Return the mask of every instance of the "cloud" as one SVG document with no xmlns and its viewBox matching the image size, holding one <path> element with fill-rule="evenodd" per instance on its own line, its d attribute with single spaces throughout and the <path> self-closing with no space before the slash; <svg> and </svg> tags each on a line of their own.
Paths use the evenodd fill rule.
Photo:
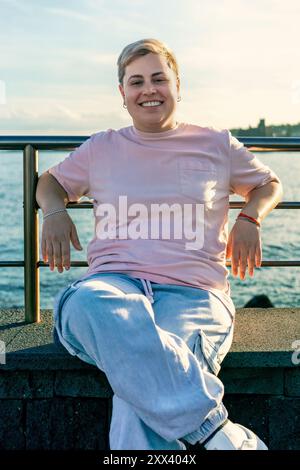
<svg viewBox="0 0 300 470">
<path fill-rule="evenodd" d="M 76 121 L 78 122 L 81 120 L 82 116 L 80 112 L 75 112 L 71 110 L 65 106 L 58 104 L 56 104 L 56 108 L 58 112 L 57 114 L 61 114 L 63 118 L 63 116 L 64 116 L 68 118 L 72 121 Z"/>
<path fill-rule="evenodd" d="M 80 133 L 91 133 L 103 128 L 105 129 L 109 127 L 116 128 L 131 124 L 128 114 L 121 106 L 122 101 L 117 94 L 111 95 L 104 93 L 96 97 L 92 95 L 86 99 L 83 95 L 74 101 L 74 88 L 70 88 L 69 95 L 59 98 L 61 99 L 38 98 L 34 96 L 29 96 L 22 99 L 13 99 L 9 100 L 6 106 L 0 106 L 1 132 L 5 134 L 9 131 L 17 133 L 22 130 L 27 130 L 27 133 L 50 133 L 76 131 Z"/>
<path fill-rule="evenodd" d="M 300 7 L 299 1 L 289 0 L 284 4 L 276 0 L 236 0 L 205 2 L 194 0 L 167 0 L 160 2 L 158 8 L 153 0 L 132 0 L 128 2 L 121 0 L 74 0 L 72 4 L 63 0 L 25 0 L 1 0 L 0 33 L 1 79 L 6 85 L 6 105 L 0 105 L 0 115 L 5 129 L 11 129 L 15 120 L 17 127 L 70 129 L 82 125 L 82 129 L 93 128 L 99 123 L 105 123 L 105 116 L 111 116 L 111 128 L 131 121 L 124 109 L 117 86 L 117 57 L 125 45 L 143 37 L 157 37 L 163 40 L 174 50 L 179 62 L 183 98 L 179 110 L 182 119 L 192 122 L 215 121 L 218 126 L 255 125 L 260 117 L 266 116 L 270 120 L 298 120 L 299 105 L 292 102 L 292 84 L 300 79 L 300 67 L 298 58 L 298 22 Z"/>
<path fill-rule="evenodd" d="M 72 20 L 76 19 L 75 20 L 97 24 L 97 19 L 82 13 L 74 11 L 73 9 L 53 8 L 46 7 L 44 12 L 52 14 L 56 16 L 61 16 L 68 19 Z"/>
<path fill-rule="evenodd" d="M 11 9 L 11 8 L 16 9 L 24 13 L 28 12 L 29 9 L 31 9 L 31 5 L 27 2 L 25 3 L 24 1 L 16 0 L 1 0 L 3 5 L 5 6 Z"/>
</svg>

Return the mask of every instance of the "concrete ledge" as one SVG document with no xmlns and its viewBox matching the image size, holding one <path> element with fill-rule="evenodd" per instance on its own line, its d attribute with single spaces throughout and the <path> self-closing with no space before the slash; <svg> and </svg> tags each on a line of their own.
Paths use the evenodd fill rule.
<svg viewBox="0 0 300 470">
<path fill-rule="evenodd" d="M 292 361 L 292 355 L 294 351 L 292 346 L 293 342 L 300 339 L 300 309 L 293 308 L 289 309 L 278 309 L 273 308 L 269 309 L 237 309 L 234 337 L 232 347 L 222 364 L 222 368 L 241 368 L 274 367 L 278 368 L 295 367 Z M 14 370 L 31 369 L 42 370 L 81 369 L 94 368 L 67 353 L 63 347 L 56 346 L 53 342 L 52 333 L 53 323 L 51 310 L 45 310 L 41 312 L 41 322 L 37 324 L 25 324 L 24 319 L 24 309 L 8 310 L 0 309 L 0 339 L 5 342 L 7 355 L 6 364 L 1 366 L 2 370 Z"/>
</svg>

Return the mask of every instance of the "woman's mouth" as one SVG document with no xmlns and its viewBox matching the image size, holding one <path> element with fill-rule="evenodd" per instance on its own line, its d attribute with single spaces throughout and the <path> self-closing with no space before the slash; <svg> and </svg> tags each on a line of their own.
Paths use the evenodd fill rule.
<svg viewBox="0 0 300 470">
<path fill-rule="evenodd" d="M 151 108 L 158 107 L 164 103 L 161 101 L 147 101 L 145 102 L 139 104 L 139 105 L 145 108 Z"/>
</svg>

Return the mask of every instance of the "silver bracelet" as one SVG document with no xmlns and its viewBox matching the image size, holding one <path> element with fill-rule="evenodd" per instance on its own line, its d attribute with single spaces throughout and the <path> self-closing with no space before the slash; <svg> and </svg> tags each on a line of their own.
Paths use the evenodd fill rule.
<svg viewBox="0 0 300 470">
<path fill-rule="evenodd" d="M 44 219 L 52 215 L 57 213 L 66 211 L 66 209 L 64 208 L 60 209 L 59 209 L 52 211 L 51 211 L 43 216 L 43 220 Z"/>
</svg>

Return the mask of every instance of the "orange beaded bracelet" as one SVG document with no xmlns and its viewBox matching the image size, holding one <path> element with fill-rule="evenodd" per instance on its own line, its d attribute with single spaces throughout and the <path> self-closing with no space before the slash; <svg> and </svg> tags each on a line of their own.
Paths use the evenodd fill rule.
<svg viewBox="0 0 300 470">
<path fill-rule="evenodd" d="M 259 227 L 260 227 L 260 224 L 257 219 L 254 218 L 242 212 L 238 215 L 237 219 L 239 218 L 243 218 L 255 224 Z"/>
</svg>

